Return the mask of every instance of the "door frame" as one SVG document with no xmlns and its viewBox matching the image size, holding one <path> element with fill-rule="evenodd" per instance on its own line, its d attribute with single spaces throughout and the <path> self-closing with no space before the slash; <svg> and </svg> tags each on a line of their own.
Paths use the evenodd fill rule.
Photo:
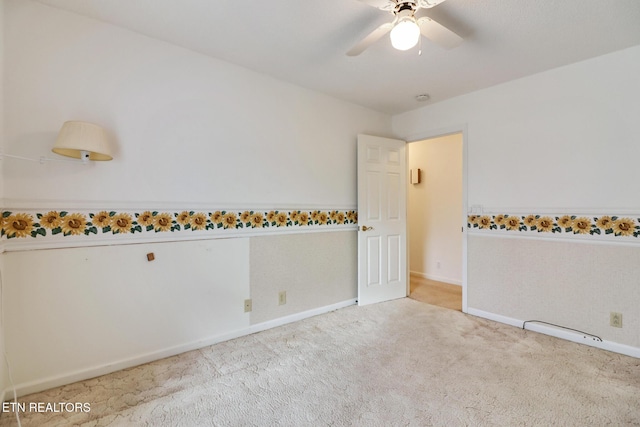
<svg viewBox="0 0 640 427">
<path fill-rule="evenodd" d="M 462 246 L 462 312 L 468 313 L 467 294 L 467 249 L 468 229 L 467 225 L 468 201 L 468 134 L 467 123 L 430 130 L 400 138 L 405 140 L 407 144 L 424 140 L 436 138 L 458 133 L 462 135 L 462 201 L 461 224 L 463 237 Z M 407 284 L 407 295 L 410 294 L 409 238 L 407 238 L 407 260 L 406 264 Z M 407 168 L 408 169 L 408 156 L 406 156 Z M 410 236 L 410 230 L 408 227 L 408 236 Z M 407 201 L 407 211 L 408 209 L 408 199 Z"/>
</svg>

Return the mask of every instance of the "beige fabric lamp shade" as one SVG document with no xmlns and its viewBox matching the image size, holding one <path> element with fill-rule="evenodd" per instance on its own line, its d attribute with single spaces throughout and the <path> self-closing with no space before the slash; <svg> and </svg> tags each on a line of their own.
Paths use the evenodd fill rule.
<svg viewBox="0 0 640 427">
<path fill-rule="evenodd" d="M 52 150 L 55 153 L 66 156 L 85 160 L 104 161 L 112 160 L 112 157 L 109 145 L 108 136 L 105 130 L 99 126 L 91 123 L 78 121 L 67 121 L 63 125 L 59 133 Z"/>
</svg>

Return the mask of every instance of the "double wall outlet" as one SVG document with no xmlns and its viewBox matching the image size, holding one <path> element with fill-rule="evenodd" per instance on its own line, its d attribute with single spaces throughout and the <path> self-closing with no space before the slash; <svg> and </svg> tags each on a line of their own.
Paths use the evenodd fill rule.
<svg viewBox="0 0 640 427">
<path fill-rule="evenodd" d="M 622 328 L 622 313 L 614 312 L 610 312 L 610 326 L 620 328 Z"/>
<path fill-rule="evenodd" d="M 285 305 L 286 303 L 286 291 L 280 291 L 278 297 L 279 298 L 278 301 L 279 305 Z"/>
</svg>

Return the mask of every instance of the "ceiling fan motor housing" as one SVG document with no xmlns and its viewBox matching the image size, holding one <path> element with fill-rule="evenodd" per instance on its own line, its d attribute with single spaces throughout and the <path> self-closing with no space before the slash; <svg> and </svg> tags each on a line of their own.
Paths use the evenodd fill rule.
<svg viewBox="0 0 640 427">
<path fill-rule="evenodd" d="M 414 12 L 418 9 L 423 8 L 427 9 L 435 6 L 445 1 L 446 0 L 387 0 L 382 2 L 378 1 L 368 0 L 360 0 L 369 3 L 373 3 L 373 5 L 381 10 L 388 11 L 394 13 L 399 12 L 398 8 L 407 6 L 412 8 Z"/>
<path fill-rule="evenodd" d="M 394 14 L 398 17 L 409 15 L 413 15 L 413 14 L 417 8 L 417 5 L 415 1 L 398 1 L 394 10 Z"/>
</svg>

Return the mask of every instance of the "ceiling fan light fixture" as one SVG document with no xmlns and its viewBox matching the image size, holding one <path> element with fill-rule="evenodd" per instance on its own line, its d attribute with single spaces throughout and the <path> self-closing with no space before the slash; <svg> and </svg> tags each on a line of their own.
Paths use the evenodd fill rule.
<svg viewBox="0 0 640 427">
<path fill-rule="evenodd" d="M 403 51 L 410 49 L 418 43 L 420 36 L 420 29 L 413 17 L 404 17 L 399 20 L 393 28 L 390 33 L 391 44 L 395 49 Z"/>
</svg>

